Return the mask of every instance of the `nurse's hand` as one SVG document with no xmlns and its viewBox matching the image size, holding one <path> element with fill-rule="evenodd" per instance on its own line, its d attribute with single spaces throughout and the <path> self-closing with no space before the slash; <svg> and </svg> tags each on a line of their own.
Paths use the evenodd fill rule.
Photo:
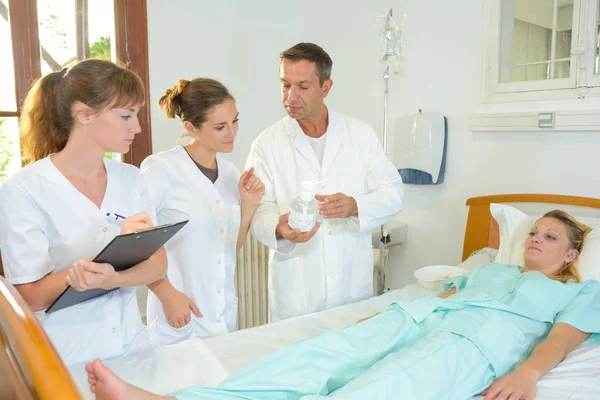
<svg viewBox="0 0 600 400">
<path fill-rule="evenodd" d="M 91 262 L 92 258 L 88 258 L 75 262 L 69 270 L 67 277 L 67 283 L 72 287 L 78 291 L 83 291 L 96 288 L 111 289 L 116 286 L 112 284 L 111 285 L 112 279 L 117 275 L 112 265 L 105 263 L 97 263 Z"/>
<path fill-rule="evenodd" d="M 329 195 L 315 195 L 315 199 L 321 202 L 318 206 L 320 214 L 326 219 L 341 218 L 346 218 L 352 216 L 358 217 L 358 211 L 357 204 L 354 198 L 341 193 L 336 193 Z"/>
<path fill-rule="evenodd" d="M 188 324 L 191 319 L 191 311 L 199 318 L 202 318 L 203 316 L 195 304 L 192 299 L 191 299 L 183 293 L 171 286 L 172 290 L 169 290 L 169 292 L 166 296 L 162 296 L 161 301 L 165 316 L 169 324 L 175 328 L 180 328 Z"/>
<path fill-rule="evenodd" d="M 484 400 L 532 400 L 535 398 L 537 390 L 537 380 L 532 376 L 517 369 L 512 373 L 496 380 L 490 387 L 481 393 L 484 397 Z"/>
<path fill-rule="evenodd" d="M 289 218 L 289 213 L 279 216 L 279 223 L 276 227 L 276 239 L 284 239 L 288 240 L 293 243 L 301 243 L 308 242 L 316 233 L 321 225 L 321 223 L 317 222 L 311 231 L 306 232 L 302 232 L 298 229 L 293 229 L 289 226 L 288 222 Z"/>
<path fill-rule="evenodd" d="M 123 225 L 121 230 L 121 234 L 126 234 L 140 231 L 144 229 L 152 228 L 153 224 L 149 216 L 146 212 L 142 212 L 128 217 L 124 220 Z"/>
<path fill-rule="evenodd" d="M 240 194 L 242 203 L 243 205 L 258 206 L 263 195 L 265 191 L 265 186 L 262 182 L 254 173 L 254 167 L 251 167 L 250 169 L 244 172 L 240 178 L 238 185 L 238 189 Z"/>
</svg>

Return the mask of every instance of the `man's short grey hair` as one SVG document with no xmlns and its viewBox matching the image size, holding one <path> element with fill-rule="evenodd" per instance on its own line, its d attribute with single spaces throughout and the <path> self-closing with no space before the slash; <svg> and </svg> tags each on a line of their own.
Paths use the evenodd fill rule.
<svg viewBox="0 0 600 400">
<path fill-rule="evenodd" d="M 319 46 L 315 44 L 306 42 L 301 42 L 280 53 L 280 60 L 286 59 L 295 62 L 302 60 L 308 60 L 316 63 L 316 73 L 319 78 L 320 86 L 322 86 L 325 81 L 331 79 L 331 74 L 333 62 L 329 55 Z"/>
</svg>

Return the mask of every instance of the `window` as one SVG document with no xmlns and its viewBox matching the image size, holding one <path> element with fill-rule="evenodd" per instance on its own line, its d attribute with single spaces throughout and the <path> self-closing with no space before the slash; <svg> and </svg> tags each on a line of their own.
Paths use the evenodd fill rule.
<svg viewBox="0 0 600 400">
<path fill-rule="evenodd" d="M 7 57 L 0 56 L 0 71 L 6 71 L 0 74 L 0 113 L 0 182 L 6 179 L 8 175 L 16 170 L 20 167 L 19 152 L 19 141 L 17 125 L 17 119 L 18 115 L 15 91 L 14 69 L 12 55 L 12 47 L 10 26 L 8 22 L 8 8 L 4 3 L 0 2 L 0 55 L 11 55 Z"/>
<path fill-rule="evenodd" d="M 17 123 L 23 100 L 32 83 L 46 73 L 68 67 L 85 58 L 100 58 L 120 62 L 140 75 L 148 91 L 149 76 L 148 71 L 146 0 L 62 0 L 58 2 L 53 0 L 0 0 L 0 80 L 0 183 L 21 166 Z M 151 151 L 151 140 L 149 107 L 142 107 L 139 115 L 142 132 L 137 136 L 131 151 L 123 156 L 123 161 L 138 165 Z M 120 159 L 120 155 L 107 154 L 107 156 Z M 135 48 L 130 48 L 129 43 L 135 43 Z"/>
<path fill-rule="evenodd" d="M 600 95 L 599 54 L 599 0 L 486 0 L 486 28 L 484 74 L 484 102 L 575 98 Z"/>
</svg>

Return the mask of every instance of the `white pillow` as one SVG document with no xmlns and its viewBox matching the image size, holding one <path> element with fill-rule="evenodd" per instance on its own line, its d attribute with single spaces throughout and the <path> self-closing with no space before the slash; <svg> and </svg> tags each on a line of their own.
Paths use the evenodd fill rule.
<svg viewBox="0 0 600 400">
<path fill-rule="evenodd" d="M 583 248 L 578 261 L 577 268 L 583 280 L 593 280 L 600 281 L 600 224 L 589 224 L 593 229 L 586 237 Z"/>
<path fill-rule="evenodd" d="M 519 253 L 519 247 L 524 245 L 524 239 L 519 243 L 520 239 L 527 235 L 533 224 L 534 218 L 515 208 L 507 205 L 491 203 L 490 206 L 490 212 L 499 225 L 500 237 L 500 246 L 495 261 L 497 263 L 511 265 L 523 265 L 523 252 Z"/>
<path fill-rule="evenodd" d="M 525 241 L 530 230 L 534 223 L 543 215 L 527 215 L 522 211 L 510 206 L 502 204 L 490 204 L 490 212 L 499 225 L 500 229 L 500 246 L 495 261 L 497 263 L 512 265 L 523 265 L 524 261 L 524 257 Z M 578 270 L 582 280 L 595 280 L 600 281 L 600 220 L 597 218 L 578 218 L 578 220 L 594 228 L 587 236 L 580 256 L 578 262 Z"/>
</svg>

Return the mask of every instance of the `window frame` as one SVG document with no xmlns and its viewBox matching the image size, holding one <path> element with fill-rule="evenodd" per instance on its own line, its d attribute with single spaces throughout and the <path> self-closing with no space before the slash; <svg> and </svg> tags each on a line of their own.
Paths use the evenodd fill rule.
<svg viewBox="0 0 600 400">
<path fill-rule="evenodd" d="M 571 99 L 595 96 L 600 96 L 600 76 L 594 75 L 595 47 L 592 37 L 597 35 L 598 0 L 574 0 L 573 9 L 573 17 L 570 70 L 570 78 L 564 78 L 533 81 L 500 83 L 500 74 L 501 13 L 503 5 L 503 0 L 486 0 L 485 7 L 485 26 L 484 39 L 482 101 L 488 103 L 545 100 Z"/>
<path fill-rule="evenodd" d="M 0 117 L 19 117 L 22 110 L 22 105 L 28 91 L 34 82 L 41 77 L 41 58 L 37 10 L 37 0 L 8 0 L 8 4 L 14 67 L 15 91 L 17 109 L 13 111 L 0 111 Z M 149 71 L 147 21 L 147 0 L 114 0 L 115 18 L 115 39 L 117 50 L 117 62 L 138 73 L 144 83 L 148 99 L 149 89 Z M 146 105 L 140 109 L 139 118 L 142 130 L 137 136 L 129 152 L 123 155 L 123 161 L 139 167 L 142 161 L 152 153 L 152 140 L 150 120 L 150 107 Z M 87 0 L 78 0 L 77 3 L 87 4 Z M 81 50 L 78 45 L 78 54 Z M 135 46 L 129 45 L 135 42 Z"/>
<path fill-rule="evenodd" d="M 589 88 L 589 92 L 594 95 L 600 95 L 600 70 L 598 74 L 594 74 L 594 70 L 596 59 L 596 46 L 598 46 L 599 37 L 598 32 L 600 5 L 600 1 L 593 1 L 588 4 L 589 9 L 582 10 L 595 17 L 588 17 L 586 33 L 583 37 L 582 42 L 589 50 L 583 57 L 583 63 L 582 68 L 585 68 L 589 72 L 587 75 L 587 81 L 581 81 L 582 86 Z"/>
</svg>

